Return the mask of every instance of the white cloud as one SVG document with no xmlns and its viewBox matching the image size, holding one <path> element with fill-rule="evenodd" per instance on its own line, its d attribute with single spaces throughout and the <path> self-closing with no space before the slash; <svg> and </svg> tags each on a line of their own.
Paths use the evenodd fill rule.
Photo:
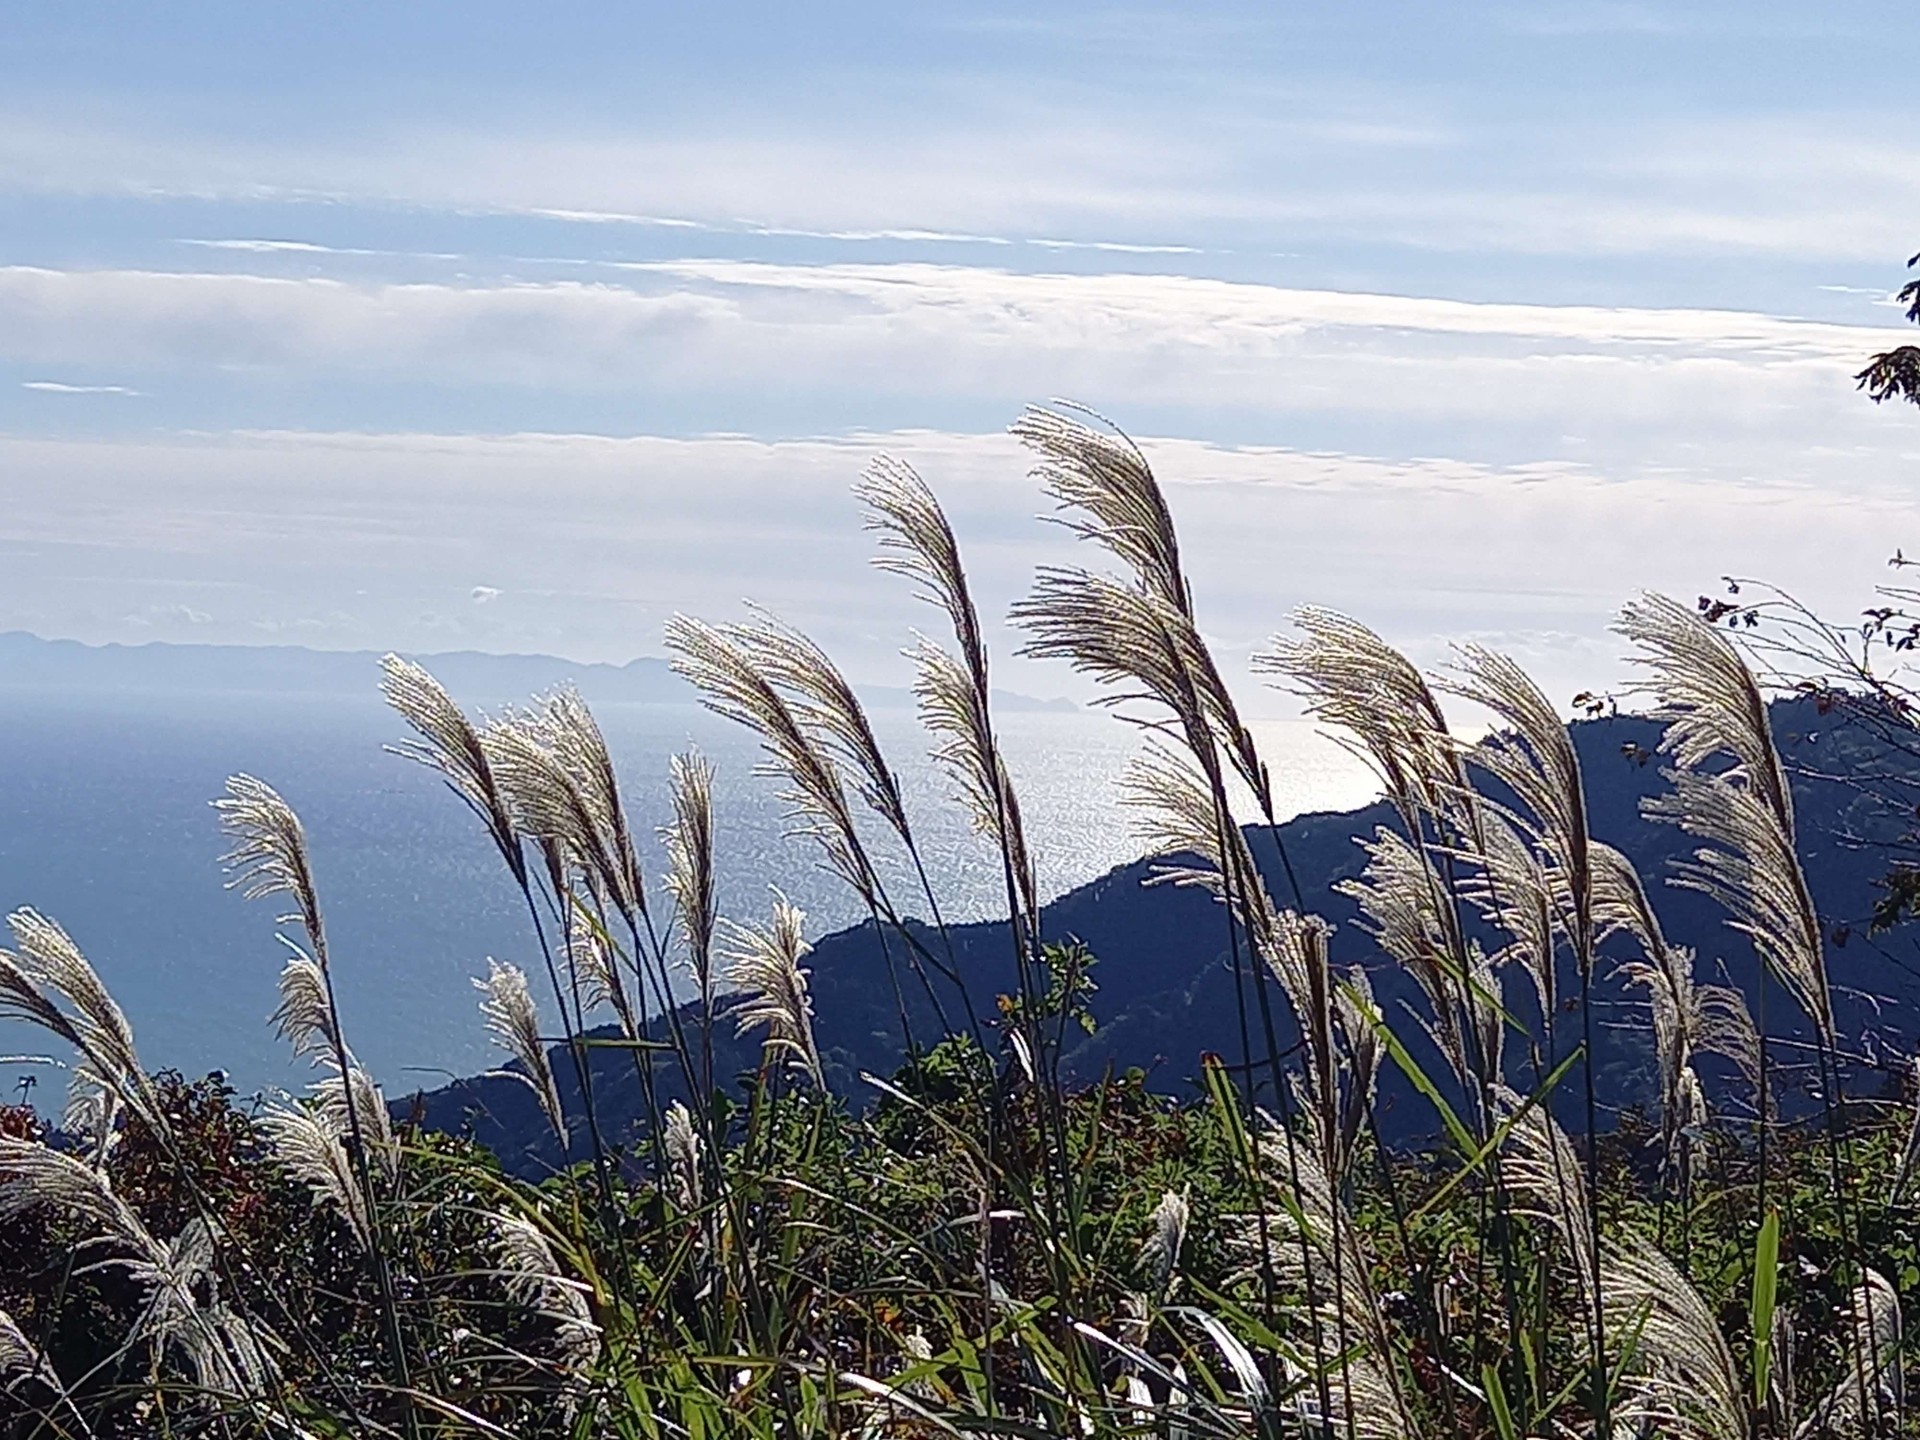
<svg viewBox="0 0 1920 1440">
<path fill-rule="evenodd" d="M 36 392 L 71 395 L 107 395 L 136 396 L 143 393 L 127 387 L 115 385 L 99 385 L 73 384 L 48 380 L 22 381 L 21 388 Z"/>
<path fill-rule="evenodd" d="M 477 585 L 470 591 L 470 598 L 477 605 L 487 604 L 499 598 L 504 593 L 500 588 L 484 585 Z"/>
<path fill-rule="evenodd" d="M 1762 451 L 1857 443 L 1864 431 L 1851 377 L 1866 355 L 1906 337 L 1896 328 L 1802 322 L 1737 311 L 1497 304 L 1300 289 L 1164 275 L 1037 275 L 929 264 L 795 266 L 731 261 L 670 261 L 628 267 L 623 283 L 383 283 L 222 273 L 0 269 L 0 359 L 23 365 L 144 366 L 172 377 L 229 372 L 616 393 L 643 387 L 650 396 L 724 397 L 754 427 L 756 398 L 859 400 L 859 413 L 889 417 L 901 401 L 1012 405 L 1034 396 L 1076 393 L 1111 409 L 1258 417 L 1267 434 L 1286 433 L 1285 415 L 1343 415 L 1438 427 L 1447 435 L 1480 426 L 1504 456 L 1516 431 L 1555 435 L 1561 453 L 1688 465 L 1724 438 L 1720 462 L 1746 466 Z"/>
</svg>

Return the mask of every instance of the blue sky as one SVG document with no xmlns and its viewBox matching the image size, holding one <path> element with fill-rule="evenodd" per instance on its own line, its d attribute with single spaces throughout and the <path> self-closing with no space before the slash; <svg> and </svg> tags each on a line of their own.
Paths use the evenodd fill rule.
<svg viewBox="0 0 1920 1440">
<path fill-rule="evenodd" d="M 1108 412 L 1146 442 L 1181 517 L 1205 625 L 1232 665 L 1306 601 L 1348 608 L 1431 660 L 1465 636 L 1511 646 L 1561 692 L 1617 674 L 1607 615 L 1641 585 L 1695 594 L 1724 571 L 1764 574 L 1839 610 L 1855 608 L 1909 523 L 1920 417 L 1867 405 L 1848 377 L 1899 332 L 1888 298 L 1920 236 L 1919 113 L 1894 5 L 526 6 L 472 4 L 9 6 L 0 38 L 0 626 L 78 638 L 548 651 L 602 660 L 653 652 L 672 609 L 729 615 L 749 595 L 816 631 L 862 676 L 894 680 L 912 609 L 865 556 L 847 486 L 877 448 L 910 455 L 950 501 L 990 610 L 1020 594 L 1033 565 L 1068 554 L 1001 432 L 1023 403 L 1066 394 Z M 1008 680 L 1040 692 L 1072 689 L 1051 670 Z"/>
</svg>

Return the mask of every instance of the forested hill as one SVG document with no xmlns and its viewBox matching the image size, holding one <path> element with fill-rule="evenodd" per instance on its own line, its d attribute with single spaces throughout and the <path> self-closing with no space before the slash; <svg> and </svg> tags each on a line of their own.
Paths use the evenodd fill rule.
<svg viewBox="0 0 1920 1440">
<path fill-rule="evenodd" d="M 1070 1030 L 1064 1065 L 1079 1077 L 1138 1066 L 1165 1092 L 1189 1093 L 1203 1052 L 1240 1056 L 1240 1022 L 1223 911 L 1197 890 L 1146 884 L 1155 867 L 1136 861 L 1058 898 L 1044 912 L 1046 939 L 1080 941 L 1096 956 L 1093 1034 Z M 1828 965 L 1845 1046 L 1859 1058 L 1850 1081 L 1855 1090 L 1878 1090 L 1894 1064 L 1920 1042 L 1920 951 L 1904 931 L 1871 938 L 1866 930 L 1888 854 L 1864 840 L 1892 838 L 1902 827 L 1861 781 L 1888 773 L 1920 779 L 1920 766 L 1859 726 L 1820 715 L 1809 700 L 1776 705 L 1775 732 L 1793 771 L 1801 855 L 1828 934 Z M 1702 979 L 1719 969 L 1752 995 L 1756 968 L 1751 948 L 1707 898 L 1664 882 L 1690 843 L 1676 828 L 1641 818 L 1640 800 L 1663 789 L 1655 723 L 1624 715 L 1576 723 L 1594 835 L 1624 851 L 1638 866 L 1672 943 L 1694 947 Z M 1385 805 L 1355 811 L 1301 816 L 1269 832 L 1249 830 L 1251 845 L 1279 904 L 1292 900 L 1278 864 L 1282 846 L 1301 884 L 1306 907 L 1335 925 L 1331 954 L 1337 965 L 1364 964 L 1389 1017 L 1424 1064 L 1431 1059 L 1400 1002 L 1419 1005 L 1415 985 L 1376 951 L 1337 884 L 1360 873 L 1365 858 L 1356 842 L 1391 821 Z M 888 1072 L 905 1054 L 895 995 L 873 925 L 826 935 L 808 958 L 819 1042 L 832 1088 L 857 1107 L 871 1095 L 858 1072 Z M 437 1128 L 470 1132 L 495 1148 L 511 1168 L 536 1172 L 561 1158 L 525 1086 L 492 1077 L 463 1081 L 395 1104 Z M 1653 1095 L 1644 1003 L 1610 977 L 1611 961 L 1600 964 L 1594 1029 L 1607 1094 Z M 995 995 L 1013 989 L 1010 940 L 1005 923 L 981 923 L 924 938 L 937 954 L 948 942 L 978 1011 L 989 1016 Z M 600 1124 L 610 1139 L 631 1136 L 642 1110 L 632 1064 L 625 1053 L 603 1049 L 593 1067 Z M 1427 1134 L 1433 1116 L 1396 1075 L 1383 1075 L 1381 1119 L 1389 1138 Z M 940 1027 L 918 983 L 902 975 L 911 1024 L 923 1047 Z M 758 1042 L 737 1042 L 725 1023 L 715 1033 L 723 1075 L 751 1068 Z M 1777 984 L 1769 997 L 1769 1031 L 1784 1038 L 1804 1031 Z M 1525 986 L 1515 977 L 1507 982 L 1506 1001 L 1519 1022 L 1539 1026 Z M 580 1113 L 565 1055 L 553 1057 L 572 1114 Z M 1562 1014 L 1562 1036 L 1575 1035 L 1578 1016 Z M 1778 1049 L 1788 1067 L 1795 1052 L 1789 1044 Z M 1570 973 L 1561 993 L 1578 994 Z M 949 1014 L 962 1013 L 949 989 Z"/>
</svg>

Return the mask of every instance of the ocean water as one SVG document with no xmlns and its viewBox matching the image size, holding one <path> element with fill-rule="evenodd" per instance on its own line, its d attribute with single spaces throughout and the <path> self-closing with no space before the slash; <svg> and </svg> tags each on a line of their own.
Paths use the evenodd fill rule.
<svg viewBox="0 0 1920 1440">
<path fill-rule="evenodd" d="M 101 697 L 13 691 L 0 697 L 0 905 L 34 907 L 65 925 L 130 1016 L 144 1061 L 195 1075 L 220 1067 L 245 1089 L 305 1082 L 267 1023 L 285 950 L 275 939 L 276 901 L 248 902 L 225 888 L 214 799 L 229 774 L 246 770 L 276 785 L 298 810 L 308 831 L 350 1043 L 392 1091 L 493 1066 L 470 981 L 492 956 L 532 966 L 538 961 L 520 899 L 472 816 L 429 771 L 382 752 L 403 730 L 378 701 L 305 697 Z M 713 761 L 721 912 L 745 920 L 765 915 L 774 885 L 808 912 L 813 935 L 856 921 L 859 906 L 821 866 L 811 842 L 791 835 L 776 781 L 753 773 L 759 756 L 751 737 L 693 704 L 624 704 L 595 707 L 617 761 L 646 869 L 659 872 L 658 826 L 667 820 L 667 759 L 694 744 Z M 1088 881 L 1139 853 L 1118 786 L 1138 734 L 1105 712 L 1009 712 L 998 721 L 1047 894 Z M 947 918 L 981 918 L 1001 910 L 998 861 L 968 826 L 909 711 L 876 711 L 875 726 L 900 777 Z M 1256 724 L 1285 814 L 1362 804 L 1371 790 L 1359 765 L 1303 721 Z M 13 1057 L 56 1054 L 36 1031 L 0 1022 L 0 1081 L 11 1095 L 31 1075 L 47 1096 L 65 1087 L 60 1072 Z M 902 909 L 920 909 L 905 864 L 888 878 Z"/>
</svg>

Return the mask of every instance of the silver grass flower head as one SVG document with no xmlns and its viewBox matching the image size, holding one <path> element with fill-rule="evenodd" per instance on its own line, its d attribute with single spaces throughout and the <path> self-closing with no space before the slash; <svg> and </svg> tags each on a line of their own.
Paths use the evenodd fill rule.
<svg viewBox="0 0 1920 1440">
<path fill-rule="evenodd" d="M 1557 1011 L 1557 976 L 1554 963 L 1557 928 L 1556 888 L 1533 845 L 1519 831 L 1511 819 L 1492 806 L 1479 811 L 1481 842 L 1477 868 L 1460 877 L 1459 892 L 1509 938 L 1493 958 L 1497 965 L 1517 965 L 1531 984 L 1540 1016 L 1549 1018 Z"/>
<path fill-rule="evenodd" d="M 1732 1061 L 1755 1096 L 1755 1111 L 1757 1115 L 1764 1091 L 1758 1031 L 1743 992 L 1729 985 L 1711 984 L 1697 986 L 1694 994 L 1697 1049 Z"/>
<path fill-rule="evenodd" d="M 43 1372 L 45 1364 L 42 1354 L 7 1311 L 0 1310 L 0 1389 L 4 1389 L 10 1381 L 22 1374 L 37 1375 Z"/>
<path fill-rule="evenodd" d="M 1323 1278 L 1339 1269 L 1345 1282 L 1336 1294 L 1322 1287 L 1319 1321 L 1338 1357 L 1329 1376 L 1328 1392 L 1337 1413 L 1329 1417 L 1332 1433 L 1364 1436 L 1371 1440 L 1412 1440 L 1417 1435 L 1395 1363 L 1396 1340 L 1370 1281 L 1371 1259 L 1309 1130 L 1305 1143 L 1290 1144 L 1286 1134 L 1270 1117 L 1264 1117 L 1255 1134 L 1256 1153 L 1270 1198 L 1265 1202 L 1268 1255 L 1276 1274 L 1287 1284 L 1304 1289 L 1308 1270 Z M 1248 1237 L 1259 1234 L 1259 1227 L 1248 1227 Z M 1249 1237 L 1242 1249 L 1258 1243 Z"/>
<path fill-rule="evenodd" d="M 1063 511 L 1079 511 L 1088 518 L 1063 520 L 1073 531 L 1106 547 L 1132 570 L 1143 589 L 1190 616 L 1191 604 L 1171 511 L 1146 459 L 1134 442 L 1116 427 L 1103 430 L 1079 416 L 1049 407 L 1029 406 L 1011 428 L 1011 433 L 1041 457 L 1032 473 Z"/>
<path fill-rule="evenodd" d="M 421 737 L 387 749 L 439 772 L 486 825 L 489 836 L 517 879 L 525 879 L 525 862 L 506 802 L 495 778 L 478 729 L 435 678 L 421 666 L 391 653 L 383 657 L 381 689 L 386 700 Z"/>
<path fill-rule="evenodd" d="M 1670 1151 L 1676 1140 L 1680 1119 L 1683 1079 L 1691 1070 L 1699 1025 L 1699 1001 L 1692 974 L 1692 952 L 1681 947 L 1665 950 L 1657 961 L 1651 958 L 1626 962 L 1616 970 L 1628 986 L 1647 990 L 1656 1059 L 1661 1079 L 1664 1138 Z"/>
<path fill-rule="evenodd" d="M 673 655 L 673 668 L 697 688 L 706 707 L 758 734 L 768 758 L 758 772 L 783 778 L 788 784 L 781 797 L 792 805 L 802 833 L 819 843 L 831 869 L 866 901 L 876 898 L 874 874 L 855 827 L 838 771 L 745 650 L 735 632 L 682 615 L 674 615 L 666 624 L 666 646 Z"/>
<path fill-rule="evenodd" d="M 603 1005 L 613 1005 L 625 1030 L 633 1038 L 629 1001 L 617 969 L 618 961 L 614 943 L 590 904 L 569 905 L 569 935 L 566 954 L 581 983 L 580 1006 L 589 1012 Z"/>
<path fill-rule="evenodd" d="M 909 653 L 916 663 L 915 690 L 923 723 L 936 738 L 935 760 L 955 775 L 977 828 L 996 842 L 1012 872 L 1016 893 L 1012 900 L 1031 917 L 1037 915 L 1036 882 L 1017 797 L 993 732 L 988 658 L 977 613 L 952 528 L 936 497 L 909 465 L 890 457 L 880 457 L 870 465 L 854 492 L 868 507 L 867 528 L 880 536 L 876 566 L 916 581 L 920 595 L 946 611 L 958 651 L 957 658 L 924 637 Z"/>
<path fill-rule="evenodd" d="M 955 535 L 936 497 L 910 465 L 883 455 L 871 463 L 853 492 L 868 508 L 867 529 L 878 533 L 881 552 L 875 565 L 918 582 L 923 596 L 947 612 L 965 666 L 977 681 L 985 680 L 985 649 Z"/>
<path fill-rule="evenodd" d="M 85 1141 L 93 1165 L 97 1168 L 103 1165 L 119 1137 L 118 1120 L 121 1106 L 116 1088 L 96 1074 L 88 1062 L 76 1065 L 70 1081 L 60 1123 L 61 1130 Z"/>
<path fill-rule="evenodd" d="M 114 1090 L 121 1101 L 135 1106 L 160 1134 L 168 1133 L 168 1121 L 150 1101 L 150 1088 L 126 1017 L 81 950 L 58 924 L 28 907 L 7 917 L 17 950 L 0 952 L 0 1018 L 22 1019 L 64 1039 L 81 1053 L 86 1074 Z"/>
<path fill-rule="evenodd" d="M 1348 970 L 1346 983 L 1336 990 L 1336 1006 L 1345 1043 L 1348 1074 L 1340 1119 L 1338 1163 L 1334 1179 L 1341 1180 L 1345 1168 L 1351 1165 L 1359 1134 L 1372 1106 L 1385 1049 L 1379 1033 L 1383 1018 L 1366 971 L 1357 964 Z"/>
<path fill-rule="evenodd" d="M 812 949 L 803 936 L 805 914 L 775 890 L 772 922 L 766 929 L 728 922 L 727 981 L 740 992 L 732 1012 L 739 1036 L 760 1028 L 765 1031 L 764 1047 L 769 1056 L 779 1056 L 804 1072 L 818 1090 L 826 1087 L 813 1032 L 813 1013 L 806 972 L 798 962 Z"/>
<path fill-rule="evenodd" d="M 399 1173 L 400 1149 L 393 1132 L 390 1113 L 385 1098 L 370 1072 L 351 1060 L 347 1078 L 330 1074 L 314 1084 L 314 1109 L 337 1135 L 348 1135 L 357 1121 L 362 1140 L 375 1163 L 391 1178 Z"/>
<path fill-rule="evenodd" d="M 1511 659 L 1473 644 L 1459 647 L 1458 673 L 1447 688 L 1490 711 L 1502 727 L 1470 750 L 1469 761 L 1496 777 L 1515 794 L 1537 842 L 1550 862 L 1557 893 L 1566 896 L 1565 930 L 1581 965 L 1590 968 L 1594 944 L 1591 844 L 1581 769 L 1568 727 L 1532 679 Z"/>
<path fill-rule="evenodd" d="M 1890 1433 L 1889 1425 L 1905 1405 L 1902 1345 L 1903 1323 L 1898 1291 L 1885 1276 L 1869 1267 L 1849 1293 L 1841 1313 L 1844 1346 L 1841 1372 L 1830 1389 L 1815 1405 L 1800 1434 L 1875 1437 Z"/>
<path fill-rule="evenodd" d="M 510 712 L 490 720 L 480 733 L 482 745 L 518 830 L 548 846 L 557 846 L 560 854 L 598 879 L 624 914 L 634 914 L 626 888 L 625 870 L 608 847 L 608 838 L 593 801 L 584 791 L 574 767 L 564 760 L 554 712 L 549 708 Z"/>
<path fill-rule="evenodd" d="M 493 1042 L 519 1063 L 520 1069 L 492 1072 L 516 1078 L 532 1089 L 549 1124 L 564 1144 L 567 1134 L 565 1118 L 534 1001 L 523 970 L 488 957 L 488 976 L 471 982 L 482 994 L 480 1008 Z"/>
<path fill-rule="evenodd" d="M 1593 908 L 1598 942 L 1617 934 L 1628 934 L 1648 961 L 1656 963 L 1669 950 L 1665 935 L 1633 861 L 1616 848 L 1594 840 L 1590 845 L 1593 873 Z"/>
<path fill-rule="evenodd" d="M 157 1362 L 170 1351 L 182 1354 L 197 1390 L 226 1401 L 248 1401 L 266 1378 L 266 1361 L 256 1342 L 234 1348 L 232 1327 L 224 1321 L 230 1313 L 217 1300 L 217 1279 L 213 1273 L 216 1239 L 201 1217 L 190 1219 L 156 1262 L 141 1261 L 128 1267 L 129 1276 L 146 1289 L 146 1301 L 133 1329 L 131 1340 L 146 1342 Z M 204 1284 L 213 1287 L 214 1300 L 204 1307 L 197 1297 L 197 1288 Z"/>
<path fill-rule="evenodd" d="M 886 761 L 865 710 L 849 682 L 827 654 L 810 638 L 755 606 L 759 622 L 736 631 L 741 647 L 777 687 L 787 692 L 796 715 L 814 734 L 817 744 L 850 776 L 859 798 L 906 844 L 912 845 L 912 835 L 897 777 Z"/>
<path fill-rule="evenodd" d="M 318 964 L 306 953 L 294 946 L 294 953 L 283 968 L 278 981 L 279 1004 L 270 1017 L 279 1035 L 288 1041 L 296 1057 L 330 1056 L 339 1043 L 337 1025 L 328 996 L 325 976 Z"/>
<path fill-rule="evenodd" d="M 675 905 L 691 971 L 704 1006 L 710 1005 L 712 993 L 712 950 L 717 916 L 714 865 L 713 766 L 696 751 L 674 756 L 670 763 L 670 797 L 674 820 L 663 836 L 667 858 L 665 883 Z"/>
<path fill-rule="evenodd" d="M 1743 1440 L 1748 1434 L 1746 1383 L 1713 1310 L 1687 1277 L 1648 1240 L 1625 1235 L 1606 1245 L 1601 1264 L 1601 1284 L 1610 1346 L 1620 1357 L 1624 1390 L 1615 1422 L 1638 1425 L 1676 1440 Z"/>
<path fill-rule="evenodd" d="M 1368 858 L 1361 877 L 1336 883 L 1335 891 L 1354 900 L 1360 908 L 1359 927 L 1373 938 L 1383 952 L 1411 974 L 1425 994 L 1433 1021 L 1421 1021 L 1463 1084 L 1475 1079 L 1473 1061 L 1459 1024 L 1459 1012 L 1468 999 L 1461 993 L 1454 956 L 1460 952 L 1447 908 L 1437 898 L 1446 892 L 1424 847 L 1416 848 L 1398 833 L 1382 825 L 1371 840 L 1360 842 Z"/>
<path fill-rule="evenodd" d="M 987 700 L 963 665 L 942 647 L 924 638 L 908 654 L 917 664 L 913 685 L 923 725 L 937 742 L 932 756 L 959 784 L 959 797 L 977 832 L 986 835 L 1005 854 L 1014 876 L 1020 905 L 1029 916 L 1037 911 L 1037 886 L 1019 801 L 992 730 Z"/>
<path fill-rule="evenodd" d="M 164 1258 L 165 1252 L 133 1210 L 116 1194 L 105 1172 L 37 1142 L 0 1137 L 0 1221 L 11 1221 L 45 1208 L 81 1224 L 90 1232 L 81 1246 L 111 1245 L 131 1253 L 131 1260 L 151 1262 Z"/>
<path fill-rule="evenodd" d="M 1501 1174 L 1516 1213 L 1541 1221 L 1557 1232 L 1573 1264 L 1582 1294 L 1591 1302 L 1599 1278 L 1595 1270 L 1599 1257 L 1597 1238 L 1593 1233 L 1583 1167 L 1570 1141 L 1545 1105 L 1527 1106 L 1523 1098 L 1503 1085 L 1494 1092 L 1499 1109 L 1512 1122 Z"/>
<path fill-rule="evenodd" d="M 691 1112 L 683 1102 L 676 1100 L 669 1105 L 664 1122 L 664 1148 L 668 1165 L 668 1182 L 673 1203 L 683 1214 L 698 1211 L 703 1201 L 702 1160 L 702 1142 L 694 1126 Z"/>
<path fill-rule="evenodd" d="M 230 872 L 229 888 L 239 889 L 248 900 L 284 894 L 291 896 L 298 909 L 284 920 L 298 920 L 323 964 L 321 919 L 306 837 L 296 812 L 269 784 L 243 773 L 228 778 L 225 796 L 212 802 L 233 848 L 222 857 Z"/>
<path fill-rule="evenodd" d="M 333 1120 L 322 1111 L 272 1105 L 262 1112 L 259 1122 L 275 1158 L 294 1180 L 307 1187 L 318 1204 L 335 1212 L 345 1221 L 362 1251 L 370 1251 L 372 1240 L 366 1193 L 359 1184 L 339 1130 Z"/>
<path fill-rule="evenodd" d="M 1438 817 L 1452 813 L 1470 792 L 1444 712 L 1427 680 L 1407 658 L 1368 627 L 1338 612 L 1307 606 L 1293 612 L 1291 619 L 1305 637 L 1297 640 L 1278 638 L 1252 658 L 1254 670 L 1283 677 L 1292 691 L 1304 698 L 1309 715 L 1345 734 L 1337 737 L 1375 771 L 1409 827 L 1422 813 Z"/>
<path fill-rule="evenodd" d="M 1662 595 L 1646 594 L 1624 607 L 1616 630 L 1634 643 L 1658 703 L 1654 715 L 1668 724 L 1659 748 L 1675 760 L 1674 791 L 1643 806 L 1652 817 L 1672 822 L 1705 844 L 1679 870 L 1674 882 L 1710 895 L 1728 911 L 1730 925 L 1748 935 L 1830 1045 L 1835 1040 L 1820 921 L 1797 856 L 1792 794 L 1774 743 L 1764 696 L 1751 671 L 1727 636 L 1693 611 Z M 1717 755 L 1732 762 L 1727 768 L 1710 772 L 1701 768 Z"/>
<path fill-rule="evenodd" d="M 1726 755 L 1791 829 L 1792 798 L 1773 743 L 1765 700 L 1747 664 L 1726 634 L 1694 611 L 1664 595 L 1648 592 L 1625 605 L 1614 628 L 1640 650 L 1632 661 L 1649 673 L 1648 685 L 1659 702 L 1653 716 L 1667 724 L 1660 747 L 1682 769 L 1695 770 L 1718 753 Z"/>
<path fill-rule="evenodd" d="M 563 1373 L 573 1375 L 585 1370 L 598 1355 L 600 1334 L 581 1284 L 565 1275 L 544 1233 L 533 1221 L 521 1215 L 500 1213 L 488 1217 L 496 1253 L 509 1297 L 532 1308 L 554 1326 L 558 1362 Z"/>
<path fill-rule="evenodd" d="M 1157 1297 L 1165 1295 L 1177 1265 L 1191 1219 L 1190 1201 L 1185 1194 L 1169 1190 L 1163 1193 L 1150 1218 L 1150 1230 L 1141 1250 L 1141 1268 L 1151 1279 L 1151 1293 Z"/>
<path fill-rule="evenodd" d="M 549 697 L 546 706 L 554 755 L 567 772 L 585 805 L 588 819 L 598 833 L 597 854 L 602 855 L 609 873 L 604 876 L 614 902 L 624 915 L 646 914 L 645 888 L 620 793 L 617 774 L 600 727 L 577 690 L 567 686 Z"/>
<path fill-rule="evenodd" d="M 1748 936 L 1768 966 L 1813 1021 L 1827 1044 L 1835 1040 L 1833 1012 L 1824 956 L 1824 935 L 1791 837 L 1757 791 L 1721 774 L 1683 770 L 1668 772 L 1674 789 L 1644 802 L 1643 813 L 1676 824 L 1686 833 L 1707 842 L 1675 867 L 1672 883 L 1705 894 L 1726 911 L 1728 926 Z"/>
<path fill-rule="evenodd" d="M 1134 832 L 1145 844 L 1148 857 L 1175 862 L 1155 866 L 1144 883 L 1198 886 L 1223 901 L 1231 891 L 1238 917 L 1257 953 L 1287 988 L 1290 1001 L 1302 1003 L 1304 980 L 1292 946 L 1282 943 L 1282 923 L 1238 824 L 1223 822 L 1210 784 L 1193 760 L 1151 740 L 1142 753 L 1133 758 L 1121 781 L 1121 802 L 1140 814 Z"/>
<path fill-rule="evenodd" d="M 1036 659 L 1065 659 L 1076 670 L 1116 689 L 1103 703 L 1147 702 L 1167 711 L 1166 718 L 1203 764 L 1217 745 L 1264 808 L 1270 808 L 1270 782 L 1210 653 L 1189 615 L 1145 590 L 1081 569 L 1043 566 L 1030 595 L 1012 606 L 1013 622 L 1033 635 L 1018 652 Z"/>
</svg>

